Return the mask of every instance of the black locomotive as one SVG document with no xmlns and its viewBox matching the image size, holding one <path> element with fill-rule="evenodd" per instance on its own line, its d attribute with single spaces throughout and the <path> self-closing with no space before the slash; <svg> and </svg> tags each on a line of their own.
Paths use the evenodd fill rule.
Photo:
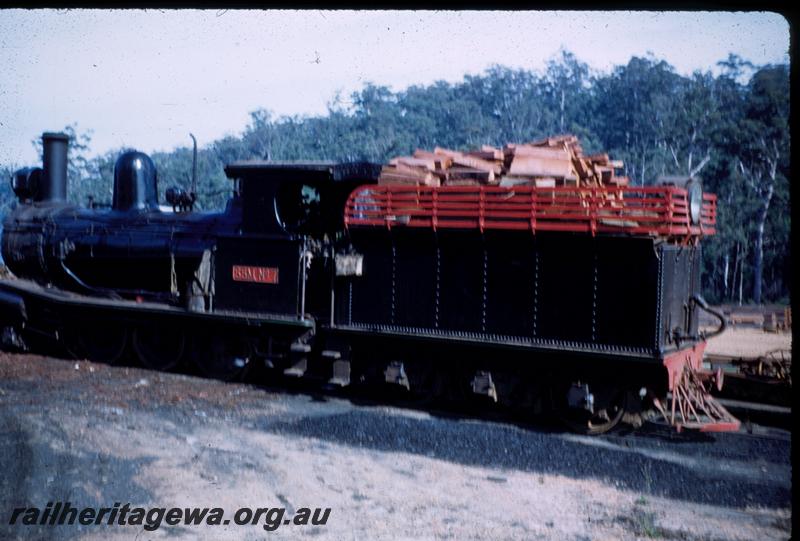
<svg viewBox="0 0 800 541">
<path fill-rule="evenodd" d="M 110 209 L 79 208 L 66 202 L 67 138 L 62 134 L 43 134 L 44 166 L 17 171 L 12 183 L 20 203 L 3 221 L 2 255 L 14 276 L 0 281 L 0 317 L 4 341 L 19 347 L 49 341 L 77 357 L 114 363 L 130 347 L 146 367 L 166 369 L 190 360 L 211 377 L 232 378 L 257 361 L 288 377 L 318 378 L 331 385 L 389 384 L 428 394 L 470 396 L 537 409 L 553 405 L 588 433 L 608 430 L 623 417 L 655 405 L 672 424 L 709 430 L 736 430 L 739 423 L 706 394 L 715 377 L 701 369 L 704 338 L 698 331 L 698 309 L 707 309 L 699 294 L 700 236 L 714 232 L 715 199 L 696 184 L 642 188 L 427 187 L 378 185 L 380 164 L 237 162 L 224 169 L 233 183 L 233 195 L 223 212 L 193 212 L 194 193 L 175 188 L 167 191 L 168 206 L 158 205 L 156 167 L 147 155 L 137 152 L 122 153 L 115 166 L 113 202 Z"/>
</svg>

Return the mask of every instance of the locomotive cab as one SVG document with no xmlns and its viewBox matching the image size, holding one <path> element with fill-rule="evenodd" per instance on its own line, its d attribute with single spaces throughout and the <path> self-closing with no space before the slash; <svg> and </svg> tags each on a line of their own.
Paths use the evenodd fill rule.
<svg viewBox="0 0 800 541">
<path fill-rule="evenodd" d="M 332 243 L 344 228 L 342 209 L 350 193 L 358 186 L 375 182 L 380 172 L 380 165 L 368 163 L 337 164 L 324 162 L 293 163 L 246 161 L 229 164 L 225 169 L 227 176 L 237 182 L 242 206 L 241 228 L 237 234 L 218 237 L 216 257 L 216 306 L 221 309 L 238 309 L 285 314 L 300 317 L 308 313 L 325 320 L 330 307 L 328 285 L 332 267 Z"/>
<path fill-rule="evenodd" d="M 376 182 L 381 165 L 364 162 L 340 164 L 328 162 L 309 162 L 299 163 L 285 162 L 243 161 L 230 164 L 225 169 L 227 176 L 238 182 L 239 194 L 243 201 L 242 233 L 261 235 L 307 235 L 316 237 L 333 234 L 343 229 L 342 209 L 349 195 L 357 186 Z"/>
</svg>

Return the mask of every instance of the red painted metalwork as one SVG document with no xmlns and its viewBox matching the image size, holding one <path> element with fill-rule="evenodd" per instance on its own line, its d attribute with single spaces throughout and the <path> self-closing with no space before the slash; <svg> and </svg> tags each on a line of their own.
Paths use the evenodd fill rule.
<svg viewBox="0 0 800 541">
<path fill-rule="evenodd" d="M 713 372 L 701 370 L 703 354 L 707 343 L 703 341 L 690 348 L 677 351 L 664 357 L 663 363 L 668 372 L 668 383 L 671 394 L 666 404 L 662 404 L 658 399 L 654 399 L 654 403 L 666 421 L 680 431 L 684 428 L 698 430 L 704 432 L 715 432 L 738 431 L 741 423 L 710 395 L 710 386 L 715 384 L 719 390 L 722 383 L 722 371 Z"/>
<path fill-rule="evenodd" d="M 446 186 L 364 185 L 351 192 L 345 207 L 345 223 L 346 227 L 361 226 L 444 228 L 518 230 L 583 232 L 592 234 L 625 232 L 630 234 L 675 237 L 684 237 L 684 241 L 715 233 L 716 215 L 716 195 L 704 193 L 700 224 L 691 224 L 687 190 L 676 186 L 653 187 L 612 187 L 596 188 L 556 187 L 542 188 L 527 186 L 508 187 L 490 186 Z"/>
</svg>

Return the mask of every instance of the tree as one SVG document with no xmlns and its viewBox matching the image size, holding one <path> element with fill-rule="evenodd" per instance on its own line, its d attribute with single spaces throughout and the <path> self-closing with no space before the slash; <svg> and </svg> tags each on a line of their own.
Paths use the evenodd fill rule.
<svg viewBox="0 0 800 541">
<path fill-rule="evenodd" d="M 11 187 L 11 182 L 14 172 L 21 167 L 11 164 L 6 165 L 0 165 L 0 216 L 5 216 L 8 211 L 15 205 L 16 197 Z"/>
<path fill-rule="evenodd" d="M 545 131 L 545 125 L 552 122 L 548 117 L 552 114 L 545 106 L 541 80 L 535 74 L 525 70 L 514 70 L 495 64 L 485 74 L 478 76 L 466 76 L 464 82 L 458 89 L 458 93 L 475 104 L 474 110 L 481 111 L 484 135 L 483 142 L 499 145 L 509 142 L 530 140 Z"/>
<path fill-rule="evenodd" d="M 738 160 L 738 168 L 748 184 L 756 203 L 753 261 L 753 301 L 758 304 L 762 302 L 763 272 L 765 229 L 776 189 L 788 193 L 789 149 L 788 111 L 789 97 L 789 87 L 788 70 L 786 66 L 766 66 L 756 72 L 748 85 L 747 104 L 741 130 L 743 143 Z"/>
<path fill-rule="evenodd" d="M 251 122 L 246 128 L 241 143 L 244 148 L 244 152 L 248 155 L 267 160 L 271 159 L 273 150 L 273 144 L 275 136 L 275 126 L 273 125 L 271 112 L 265 109 L 259 109 L 250 113 L 251 118 Z"/>
<path fill-rule="evenodd" d="M 562 49 L 559 58 L 548 61 L 544 79 L 539 83 L 543 88 L 544 99 L 543 101 L 544 109 L 550 113 L 546 116 L 549 121 L 544 127 L 544 135 L 570 133 L 580 136 L 583 144 L 593 148 L 596 143 L 588 122 L 587 113 L 592 96 L 589 90 L 592 83 L 590 70 L 588 65 L 579 61 L 572 53 Z"/>
<path fill-rule="evenodd" d="M 672 159 L 671 168 L 676 173 L 691 177 L 698 176 L 711 159 L 714 150 L 713 137 L 714 129 L 718 122 L 718 106 L 714 92 L 714 77 L 709 73 L 696 72 L 691 78 L 682 78 L 676 82 L 673 92 L 668 96 L 657 96 L 663 110 L 662 122 L 659 128 L 662 137 Z"/>
<path fill-rule="evenodd" d="M 627 65 L 615 68 L 610 76 L 597 78 L 594 87 L 595 94 L 594 109 L 591 118 L 595 132 L 599 134 L 606 150 L 624 160 L 626 173 L 635 184 L 643 185 L 652 183 L 665 169 L 663 162 L 667 159 L 666 140 L 669 127 L 668 115 L 674 104 L 680 78 L 669 64 L 650 57 L 646 58 L 633 57 Z"/>
</svg>

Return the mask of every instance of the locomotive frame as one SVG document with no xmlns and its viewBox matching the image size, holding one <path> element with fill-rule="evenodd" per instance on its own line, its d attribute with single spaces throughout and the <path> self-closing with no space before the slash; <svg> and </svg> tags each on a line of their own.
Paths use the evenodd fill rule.
<svg viewBox="0 0 800 541">
<path fill-rule="evenodd" d="M 238 377 L 249 363 L 260 362 L 287 377 L 315 378 L 335 387 L 353 383 L 388 384 L 423 393 L 469 396 L 541 410 L 556 407 L 576 429 L 593 434 L 609 430 L 627 414 L 631 420 L 652 404 L 672 426 L 711 430 L 738 430 L 739 423 L 707 394 L 708 385 L 721 384 L 720 375 L 701 370 L 706 336 L 698 331 L 698 310 L 710 310 L 700 294 L 700 237 L 714 232 L 716 199 L 692 181 L 686 186 L 639 188 L 430 187 L 377 185 L 380 164 L 237 162 L 224 169 L 234 183 L 234 194 L 223 212 L 193 213 L 194 194 L 171 189 L 172 210 L 157 204 L 157 171 L 147 155 L 133 151 L 122 155 L 115 166 L 114 203 L 109 210 L 82 209 L 66 203 L 66 137 L 45 133 L 44 168 L 19 170 L 13 184 L 21 203 L 5 218 L 2 252 L 16 278 L 0 280 L 0 321 L 5 341 L 22 348 L 43 342 L 75 356 L 115 363 L 129 346 L 146 367 L 169 370 L 184 359 L 192 359 L 206 375 L 228 379 Z"/>
</svg>

